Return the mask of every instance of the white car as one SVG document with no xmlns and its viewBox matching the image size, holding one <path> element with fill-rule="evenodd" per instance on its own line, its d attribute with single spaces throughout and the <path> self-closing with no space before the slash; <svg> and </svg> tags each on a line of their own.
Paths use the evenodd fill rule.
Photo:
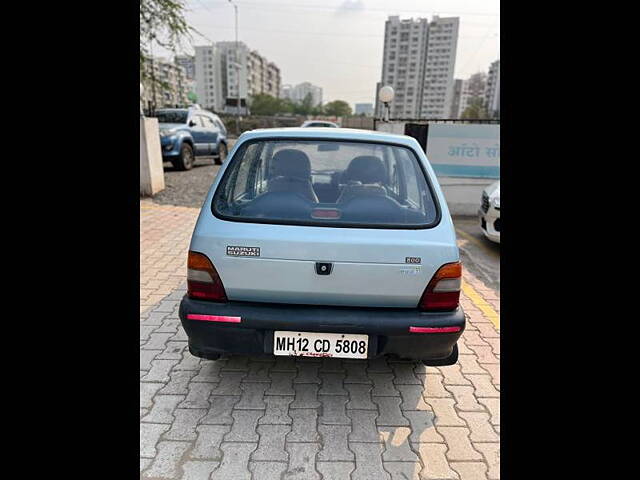
<svg viewBox="0 0 640 480">
<path fill-rule="evenodd" d="M 309 121 L 305 121 L 301 126 L 301 128 L 316 127 L 335 128 L 339 128 L 339 127 L 336 123 L 328 121 L 310 120 Z"/>
<path fill-rule="evenodd" d="M 482 195 L 480 211 L 478 212 L 481 228 L 485 236 L 493 242 L 500 243 L 500 181 L 497 181 L 484 189 Z"/>
</svg>

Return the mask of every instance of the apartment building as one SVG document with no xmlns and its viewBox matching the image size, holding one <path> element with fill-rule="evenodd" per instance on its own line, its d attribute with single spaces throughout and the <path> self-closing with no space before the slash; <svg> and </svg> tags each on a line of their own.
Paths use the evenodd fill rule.
<svg viewBox="0 0 640 480">
<path fill-rule="evenodd" d="M 148 62 L 145 62 L 145 80 L 143 80 L 144 90 L 143 100 L 145 109 L 153 109 L 167 107 L 186 106 L 189 102 L 187 95 L 189 90 L 189 85 L 184 68 L 167 59 L 155 57 L 157 58 L 150 58 Z"/>
<path fill-rule="evenodd" d="M 395 96 L 390 105 L 392 118 L 446 118 L 450 115 L 453 92 L 453 81 L 459 25 L 458 17 L 442 18 L 434 16 L 430 22 L 425 18 L 401 20 L 399 16 L 390 16 L 385 24 L 385 34 L 381 85 L 389 85 L 394 88 Z M 378 115 L 383 115 L 383 105 L 378 102 L 376 106 Z"/>
<path fill-rule="evenodd" d="M 195 80 L 195 57 L 191 55 L 179 55 L 174 57 L 174 63 L 184 68 L 187 80 Z"/>
<path fill-rule="evenodd" d="M 485 96 L 488 114 L 492 118 L 500 118 L 500 60 L 496 60 L 490 65 L 489 72 L 486 83 L 486 87 Z"/>
<path fill-rule="evenodd" d="M 241 106 L 245 106 L 247 97 L 262 93 L 278 97 L 280 91 L 281 76 L 279 68 L 255 51 L 251 51 L 243 42 L 239 42 L 236 49 L 236 42 L 218 42 L 213 45 L 205 46 L 196 46 L 195 64 L 196 86 L 196 92 L 200 105 L 205 108 L 220 112 L 235 112 L 238 96 L 241 101 Z"/>
<path fill-rule="evenodd" d="M 281 97 L 286 98 L 295 103 L 302 103 L 305 98 L 309 95 L 311 95 L 311 102 L 314 107 L 322 104 L 323 98 L 323 90 L 321 87 L 314 85 L 309 82 L 303 82 L 295 86 L 289 85 L 283 85 L 281 92 Z"/>
<path fill-rule="evenodd" d="M 459 79 L 455 79 L 453 84 L 451 106 L 450 111 L 449 118 L 454 119 L 459 118 L 460 112 L 460 103 L 462 91 L 462 85 L 465 80 Z"/>
<path fill-rule="evenodd" d="M 458 117 L 462 116 L 465 110 L 475 101 L 481 101 L 483 106 L 486 106 L 485 92 L 487 81 L 487 74 L 483 72 L 479 72 L 470 76 L 468 79 L 462 81 L 459 107 L 458 112 Z"/>
</svg>

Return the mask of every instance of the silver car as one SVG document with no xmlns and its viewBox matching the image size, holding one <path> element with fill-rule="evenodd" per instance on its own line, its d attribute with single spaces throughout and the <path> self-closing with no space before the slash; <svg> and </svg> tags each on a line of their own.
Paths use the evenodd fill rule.
<svg viewBox="0 0 640 480">
<path fill-rule="evenodd" d="M 387 354 L 422 360 L 426 365 L 448 365 L 458 361 L 457 341 L 465 328 L 465 317 L 459 302 L 462 269 L 453 224 L 443 195 L 430 164 L 417 141 L 411 137 L 350 129 L 295 128 L 254 130 L 241 135 L 207 195 L 194 230 L 188 256 L 188 291 L 180 304 L 180 318 L 189 339 L 191 354 L 212 360 L 228 354 L 264 354 L 366 359 Z"/>
<path fill-rule="evenodd" d="M 478 214 L 481 228 L 485 236 L 490 240 L 496 243 L 500 243 L 500 233 L 501 229 L 500 216 L 500 181 L 497 181 L 484 189 L 482 193 L 481 204 Z"/>
</svg>

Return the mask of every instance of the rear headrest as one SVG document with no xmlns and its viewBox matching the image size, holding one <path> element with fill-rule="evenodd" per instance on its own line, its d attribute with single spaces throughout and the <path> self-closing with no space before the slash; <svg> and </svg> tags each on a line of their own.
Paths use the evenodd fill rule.
<svg viewBox="0 0 640 480">
<path fill-rule="evenodd" d="M 311 168 L 309 158 L 304 152 L 294 149 L 284 149 L 277 152 L 273 158 L 273 177 L 283 176 L 282 177 L 298 178 L 306 180 L 310 180 Z"/>
<path fill-rule="evenodd" d="M 342 177 L 342 182 L 347 183 L 351 181 L 358 181 L 364 184 L 370 184 L 378 182 L 382 183 L 386 183 L 387 173 L 381 159 L 375 156 L 360 156 L 354 158 L 350 163 Z"/>
</svg>

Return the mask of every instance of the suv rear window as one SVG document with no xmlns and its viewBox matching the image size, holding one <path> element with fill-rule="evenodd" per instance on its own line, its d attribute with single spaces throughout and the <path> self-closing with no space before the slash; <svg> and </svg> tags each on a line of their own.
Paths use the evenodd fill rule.
<svg viewBox="0 0 640 480">
<path fill-rule="evenodd" d="M 215 193 L 212 208 L 215 215 L 224 219 L 249 222 L 347 227 L 394 228 L 426 228 L 438 222 L 438 208 L 432 191 L 417 158 L 411 149 L 390 144 L 326 140 L 283 140 L 250 141 L 243 144 L 234 156 Z"/>
</svg>

